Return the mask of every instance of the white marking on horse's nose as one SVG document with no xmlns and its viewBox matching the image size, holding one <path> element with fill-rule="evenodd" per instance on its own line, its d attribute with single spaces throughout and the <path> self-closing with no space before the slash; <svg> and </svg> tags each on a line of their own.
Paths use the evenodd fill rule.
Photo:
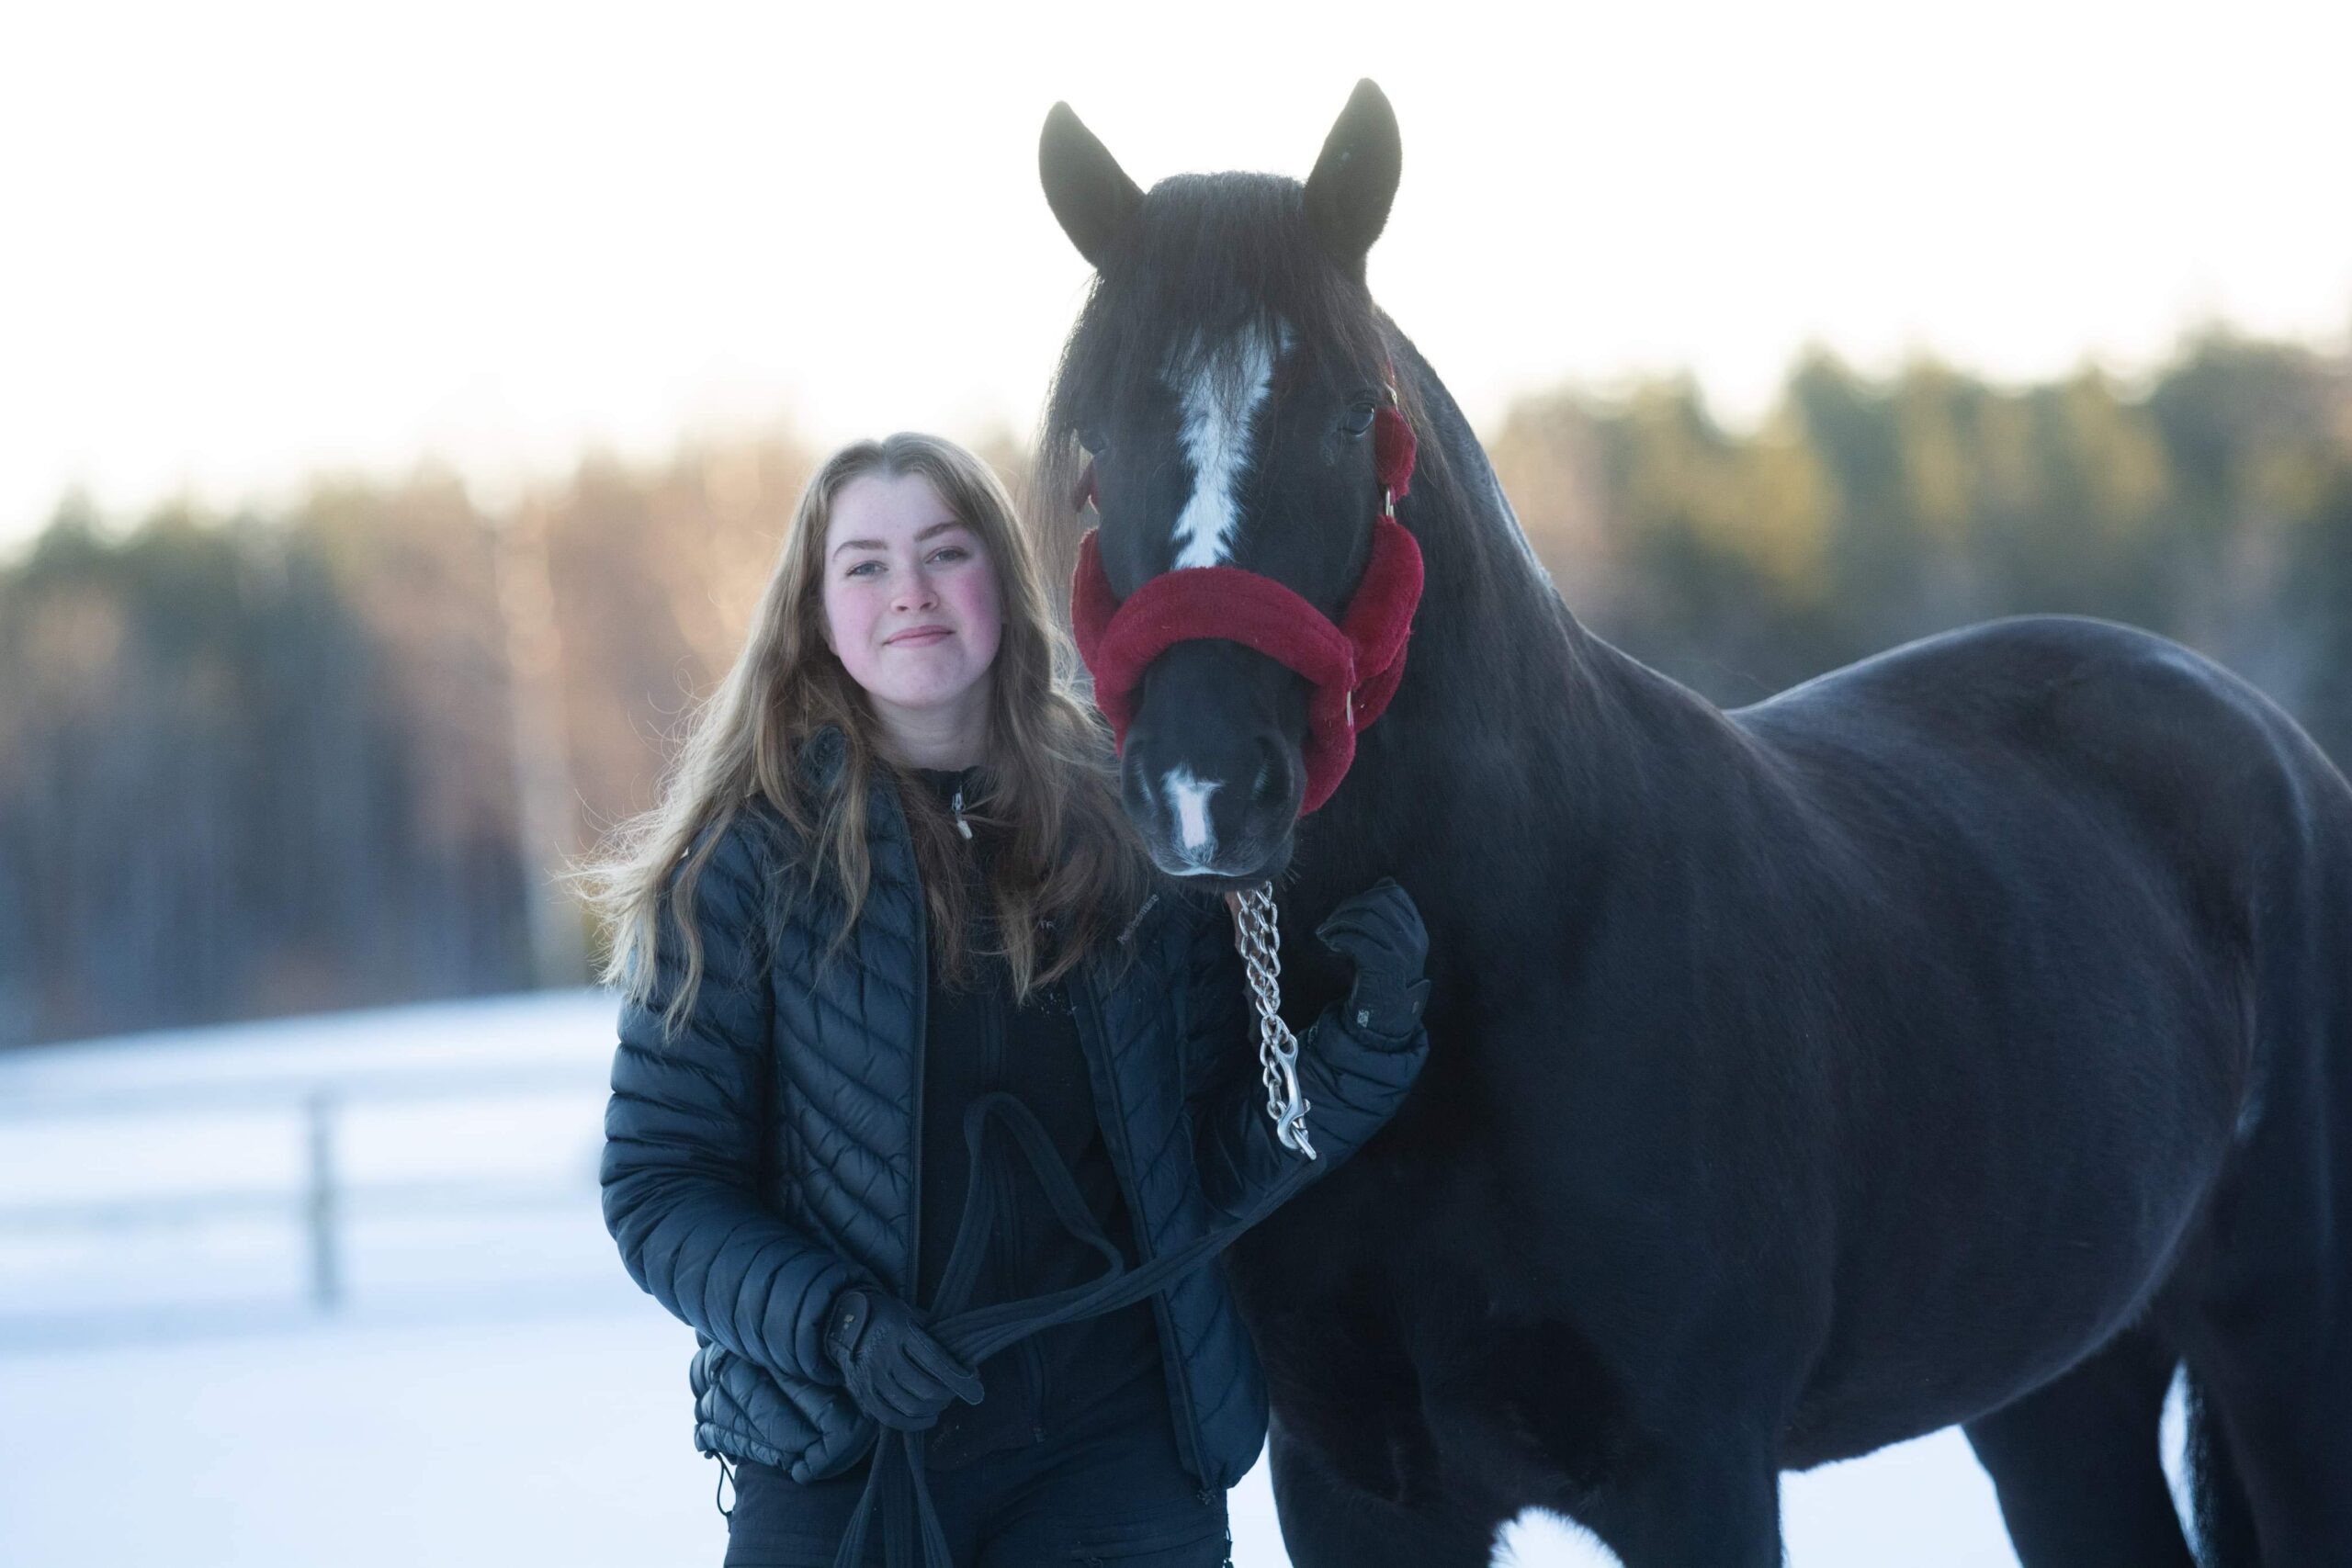
<svg viewBox="0 0 2352 1568">
<path fill-rule="evenodd" d="M 1290 337 L 1285 327 L 1276 344 L 1254 329 L 1246 330 L 1222 355 L 1201 367 L 1179 395 L 1183 419 L 1181 437 L 1195 475 L 1194 491 L 1174 524 L 1175 565 L 1179 569 L 1215 566 L 1230 560 L 1238 523 L 1238 486 L 1249 467 L 1251 422 L 1267 397 L 1276 360 Z"/>
<path fill-rule="evenodd" d="M 1221 782 L 1199 780 L 1186 766 L 1170 769 L 1163 778 L 1163 789 L 1177 820 L 1181 850 L 1194 862 L 1204 862 L 1215 854 L 1216 840 L 1208 815 L 1208 799 L 1221 785 Z"/>
</svg>

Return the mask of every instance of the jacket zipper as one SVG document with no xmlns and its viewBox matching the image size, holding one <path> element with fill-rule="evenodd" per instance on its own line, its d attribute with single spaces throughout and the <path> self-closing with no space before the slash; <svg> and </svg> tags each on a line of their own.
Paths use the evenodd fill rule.
<svg viewBox="0 0 2352 1568">
<path fill-rule="evenodd" d="M 1035 1237 L 1020 1200 L 1020 1183 L 1017 1168 L 1010 1159 L 999 1159 L 990 1168 L 1000 1190 L 1000 1238 L 1005 1269 L 1002 1279 L 1015 1281 L 1022 1278 L 1020 1270 Z M 1045 1441 L 1048 1409 L 1045 1356 L 1038 1334 L 1024 1337 L 1019 1346 L 1032 1395 L 1032 1437 L 1035 1441 Z M 997 1083 L 1008 1081 L 1010 1048 L 1005 1031 L 1008 1010 L 1014 1005 L 1008 992 L 1002 1007 L 989 1010 L 989 1036 L 995 1047 L 994 1073 Z"/>
<path fill-rule="evenodd" d="M 999 1219 L 988 1243 L 997 1281 L 1020 1281 L 1028 1236 L 1021 1205 L 1016 1169 L 1006 1160 L 989 1160 L 976 1175 L 991 1189 Z M 1009 1066 L 1009 1047 L 1005 1026 L 1006 1010 L 1013 1005 L 1008 994 L 1001 1006 L 990 1006 L 980 1012 L 982 1071 L 987 1083 L 1004 1085 Z M 1032 1438 L 1044 1441 L 1046 1407 L 1044 1361 L 1035 1334 L 1022 1338 L 1016 1349 L 1033 1398 Z"/>
<path fill-rule="evenodd" d="M 925 1070 L 927 1055 L 927 1021 L 930 977 L 927 911 L 920 886 L 914 896 L 914 952 L 921 968 L 915 987 L 911 1095 L 910 1180 L 905 1269 L 905 1297 L 910 1305 L 922 1306 L 916 1298 L 920 1291 L 920 1255 Z M 879 792 L 890 801 L 888 809 L 896 813 L 899 805 L 888 789 Z M 902 816 L 898 818 L 902 838 L 906 828 Z"/>
<path fill-rule="evenodd" d="M 1102 1082 L 1095 1086 L 1098 1112 L 1108 1138 L 1118 1145 L 1113 1161 L 1127 1212 L 1140 1266 L 1152 1260 L 1153 1244 L 1131 1179 L 1132 1151 L 1116 1095 L 1113 1091 L 1107 1049 L 1107 1027 L 1091 964 L 1079 969 L 1096 1046 L 1087 1064 L 1091 1083 L 1095 1058 L 1102 1062 Z M 1177 1432 L 1188 1467 L 1205 1488 L 1207 1481 L 1199 1452 L 1199 1422 L 1193 1406 L 1189 1369 L 1182 1363 L 1167 1316 L 1168 1304 L 1163 1294 L 1156 1293 L 1148 1298 L 1161 1345 L 1165 1382 L 1182 1411 Z"/>
</svg>

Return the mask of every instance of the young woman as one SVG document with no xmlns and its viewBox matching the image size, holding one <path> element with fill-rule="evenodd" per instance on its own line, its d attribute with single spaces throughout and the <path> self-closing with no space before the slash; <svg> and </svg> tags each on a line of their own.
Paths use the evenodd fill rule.
<svg viewBox="0 0 2352 1568">
<path fill-rule="evenodd" d="M 1213 1568 L 1229 1556 L 1224 1495 L 1259 1455 L 1267 1416 L 1261 1377 L 1219 1269 L 1202 1266 L 1134 1304 L 1037 1332 L 971 1368 L 927 1332 L 957 1310 L 1035 1297 L 1164 1256 L 1262 1205 L 1296 1166 L 1265 1113 L 1240 972 L 1221 903 L 1154 878 L 1119 810 L 1102 726 L 1070 689 L 1034 555 L 1001 487 L 980 461 L 946 441 L 904 434 L 841 450 L 810 480 L 738 661 L 695 723 L 657 808 L 627 828 L 589 883 L 616 935 L 606 978 L 624 991 L 602 1170 L 605 1218 L 631 1277 L 698 1333 L 691 1371 L 697 1448 L 735 1463 L 729 1565 L 823 1568 L 858 1510 L 878 1428 L 918 1432 L 930 1503 L 957 1568 L 1064 1562 Z M 1320 934 L 1357 965 L 1353 992 L 1307 1032 L 1299 1059 L 1320 1167 L 1335 1165 L 1389 1117 L 1421 1065 L 1424 935 L 1409 897 L 1387 882 L 1345 905 Z M 1009 1098 L 1030 1130 L 1009 1144 L 978 1126 Z M 1061 1201 L 1048 1200 L 1040 1167 L 1066 1171 Z M 985 1221 L 957 1247 L 967 1203 Z"/>
</svg>

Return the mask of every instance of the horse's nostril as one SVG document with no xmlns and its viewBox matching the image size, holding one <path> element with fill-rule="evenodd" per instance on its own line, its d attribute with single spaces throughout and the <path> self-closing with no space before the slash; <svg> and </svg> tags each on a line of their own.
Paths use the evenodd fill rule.
<svg viewBox="0 0 2352 1568">
<path fill-rule="evenodd" d="M 1270 741 L 1259 742 L 1260 763 L 1251 782 L 1250 795 L 1252 804 L 1259 807 L 1272 807 L 1281 805 L 1289 792 L 1290 772 L 1278 748 Z"/>
</svg>

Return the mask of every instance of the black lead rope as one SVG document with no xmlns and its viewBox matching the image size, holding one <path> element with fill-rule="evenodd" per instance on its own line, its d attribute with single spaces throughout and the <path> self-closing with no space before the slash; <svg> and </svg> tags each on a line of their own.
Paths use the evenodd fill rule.
<svg viewBox="0 0 2352 1568">
<path fill-rule="evenodd" d="M 1217 1254 L 1269 1214 L 1317 1168 L 1303 1160 L 1240 1219 L 1132 1270 L 1096 1223 L 1036 1116 L 1014 1096 L 1000 1091 L 979 1096 L 967 1109 L 964 1122 L 970 1172 L 966 1203 L 929 1326 L 932 1337 L 967 1366 L 976 1367 L 1005 1348 L 1045 1328 L 1111 1313 L 1147 1298 Z M 1090 1282 L 1031 1298 L 961 1311 L 976 1280 L 983 1249 L 999 1216 L 995 1186 L 980 1179 L 988 1129 L 998 1124 L 1011 1134 L 1063 1229 L 1105 1259 L 1105 1271 Z M 899 1431 L 879 1430 L 865 1490 L 834 1559 L 834 1568 L 861 1568 L 870 1529 L 877 1512 L 882 1521 L 885 1568 L 956 1568 L 928 1488 L 925 1431 Z"/>
</svg>

